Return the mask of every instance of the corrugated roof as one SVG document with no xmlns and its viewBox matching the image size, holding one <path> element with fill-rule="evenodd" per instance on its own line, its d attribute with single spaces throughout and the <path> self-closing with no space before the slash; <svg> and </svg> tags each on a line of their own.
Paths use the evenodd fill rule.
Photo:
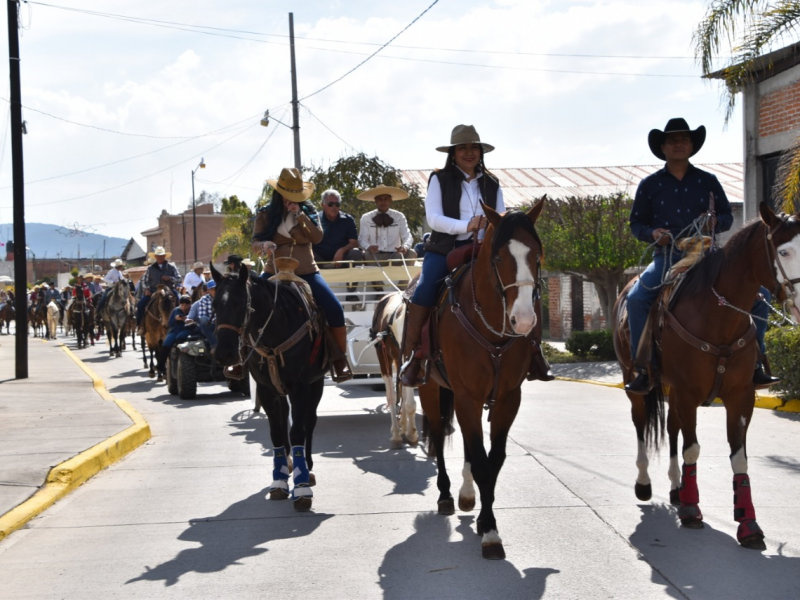
<svg viewBox="0 0 800 600">
<path fill-rule="evenodd" d="M 506 205 L 510 207 L 528 204 L 546 194 L 550 198 L 561 199 L 573 196 L 578 197 L 585 197 L 597 195 L 608 195 L 622 191 L 633 197 L 640 180 L 663 167 L 663 163 L 656 165 L 616 166 L 606 167 L 537 168 L 490 169 L 498 177 L 502 187 Z M 744 198 L 744 174 L 743 163 L 704 163 L 694 165 L 716 175 L 731 202 L 742 202 Z M 402 170 L 403 181 L 408 184 L 417 184 L 422 194 L 426 192 L 429 175 L 434 169 L 426 170 Z"/>
</svg>

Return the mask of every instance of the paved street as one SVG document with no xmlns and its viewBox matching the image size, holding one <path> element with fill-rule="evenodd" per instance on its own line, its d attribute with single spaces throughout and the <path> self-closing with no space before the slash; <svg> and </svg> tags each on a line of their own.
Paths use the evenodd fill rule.
<svg viewBox="0 0 800 600">
<path fill-rule="evenodd" d="M 496 513 L 508 560 L 483 561 L 474 521 L 477 512 L 436 516 L 435 466 L 420 448 L 391 449 L 383 395 L 367 387 L 325 388 L 315 440 L 315 470 L 318 480 L 312 513 L 296 514 L 288 501 L 271 503 L 263 497 L 271 476 L 270 442 L 266 417 L 251 413 L 252 401 L 205 383 L 197 401 L 182 401 L 145 376 L 139 352 L 110 361 L 99 347 L 77 352 L 114 395 L 128 401 L 150 423 L 153 439 L 0 542 L 0 597 L 7 598 L 351 598 L 798 598 L 800 585 L 800 416 L 757 409 L 749 439 L 750 471 L 758 519 L 767 536 L 767 552 L 745 551 L 736 544 L 724 409 L 715 405 L 699 414 L 701 452 L 698 479 L 706 529 L 699 531 L 682 530 L 668 501 L 667 459 L 651 461 L 654 500 L 640 503 L 633 494 L 636 443 L 627 400 L 622 390 L 577 382 L 525 383 L 522 409 L 511 433 L 507 460 L 498 483 Z M 30 389 L 49 373 L 35 371 L 29 382 L 0 383 L 0 396 L 12 385 L 19 387 L 19 404 L 43 401 Z M 461 441 L 455 436 L 447 454 L 455 493 L 460 485 Z M 85 400 L 109 409 L 87 383 Z M 58 405 L 68 419 L 69 405 Z"/>
</svg>

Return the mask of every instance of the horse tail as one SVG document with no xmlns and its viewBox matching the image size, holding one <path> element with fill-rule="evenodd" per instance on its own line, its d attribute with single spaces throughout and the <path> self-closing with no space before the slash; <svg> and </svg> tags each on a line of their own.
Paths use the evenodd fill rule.
<svg viewBox="0 0 800 600">
<path fill-rule="evenodd" d="M 648 394 L 644 396 L 645 414 L 644 441 L 647 448 L 658 452 L 664 440 L 665 430 L 665 426 L 664 393 L 661 385 L 656 385 Z"/>
</svg>

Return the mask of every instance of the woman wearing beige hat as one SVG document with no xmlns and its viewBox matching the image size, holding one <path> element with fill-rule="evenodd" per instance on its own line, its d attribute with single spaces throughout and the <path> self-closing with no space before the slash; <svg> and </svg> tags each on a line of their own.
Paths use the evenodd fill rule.
<svg viewBox="0 0 800 600">
<path fill-rule="evenodd" d="M 291 257 L 300 262 L 294 273 L 307 282 L 317 303 L 325 314 L 333 338 L 342 352 L 343 358 L 334 361 L 334 381 L 340 382 L 353 378 L 346 357 L 346 334 L 343 307 L 320 274 L 313 256 L 312 245 L 322 241 L 323 232 L 319 224 L 316 209 L 308 199 L 313 193 L 315 185 L 310 182 L 303 182 L 299 169 L 284 168 L 277 180 L 267 180 L 274 191 L 271 202 L 256 213 L 252 246 L 252 252 L 266 254 L 263 276 L 268 277 L 276 273 L 275 258 Z"/>
<path fill-rule="evenodd" d="M 408 359 L 401 369 L 401 381 L 405 386 L 416 387 L 424 383 L 424 360 L 418 350 L 422 328 L 436 302 L 440 283 L 448 273 L 446 256 L 452 250 L 482 238 L 487 219 L 480 203 L 486 204 L 499 213 L 505 212 L 503 193 L 498 180 L 485 166 L 484 155 L 494 150 L 494 146 L 482 142 L 473 125 L 457 125 L 452 131 L 449 145 L 437 147 L 437 151 L 448 153 L 444 167 L 431 174 L 425 201 L 426 219 L 433 231 L 426 245 L 421 274 L 408 311 L 403 353 Z M 553 376 L 539 346 L 541 331 L 540 327 L 530 336 L 533 350 L 529 379 L 552 380 Z"/>
</svg>

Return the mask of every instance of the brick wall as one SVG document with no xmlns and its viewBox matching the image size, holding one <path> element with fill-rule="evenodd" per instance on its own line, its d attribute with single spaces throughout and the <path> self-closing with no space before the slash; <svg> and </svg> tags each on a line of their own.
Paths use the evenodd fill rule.
<svg viewBox="0 0 800 600">
<path fill-rule="evenodd" d="M 800 128 L 800 81 L 774 91 L 761 97 L 759 104 L 759 137 L 764 137 Z"/>
</svg>

